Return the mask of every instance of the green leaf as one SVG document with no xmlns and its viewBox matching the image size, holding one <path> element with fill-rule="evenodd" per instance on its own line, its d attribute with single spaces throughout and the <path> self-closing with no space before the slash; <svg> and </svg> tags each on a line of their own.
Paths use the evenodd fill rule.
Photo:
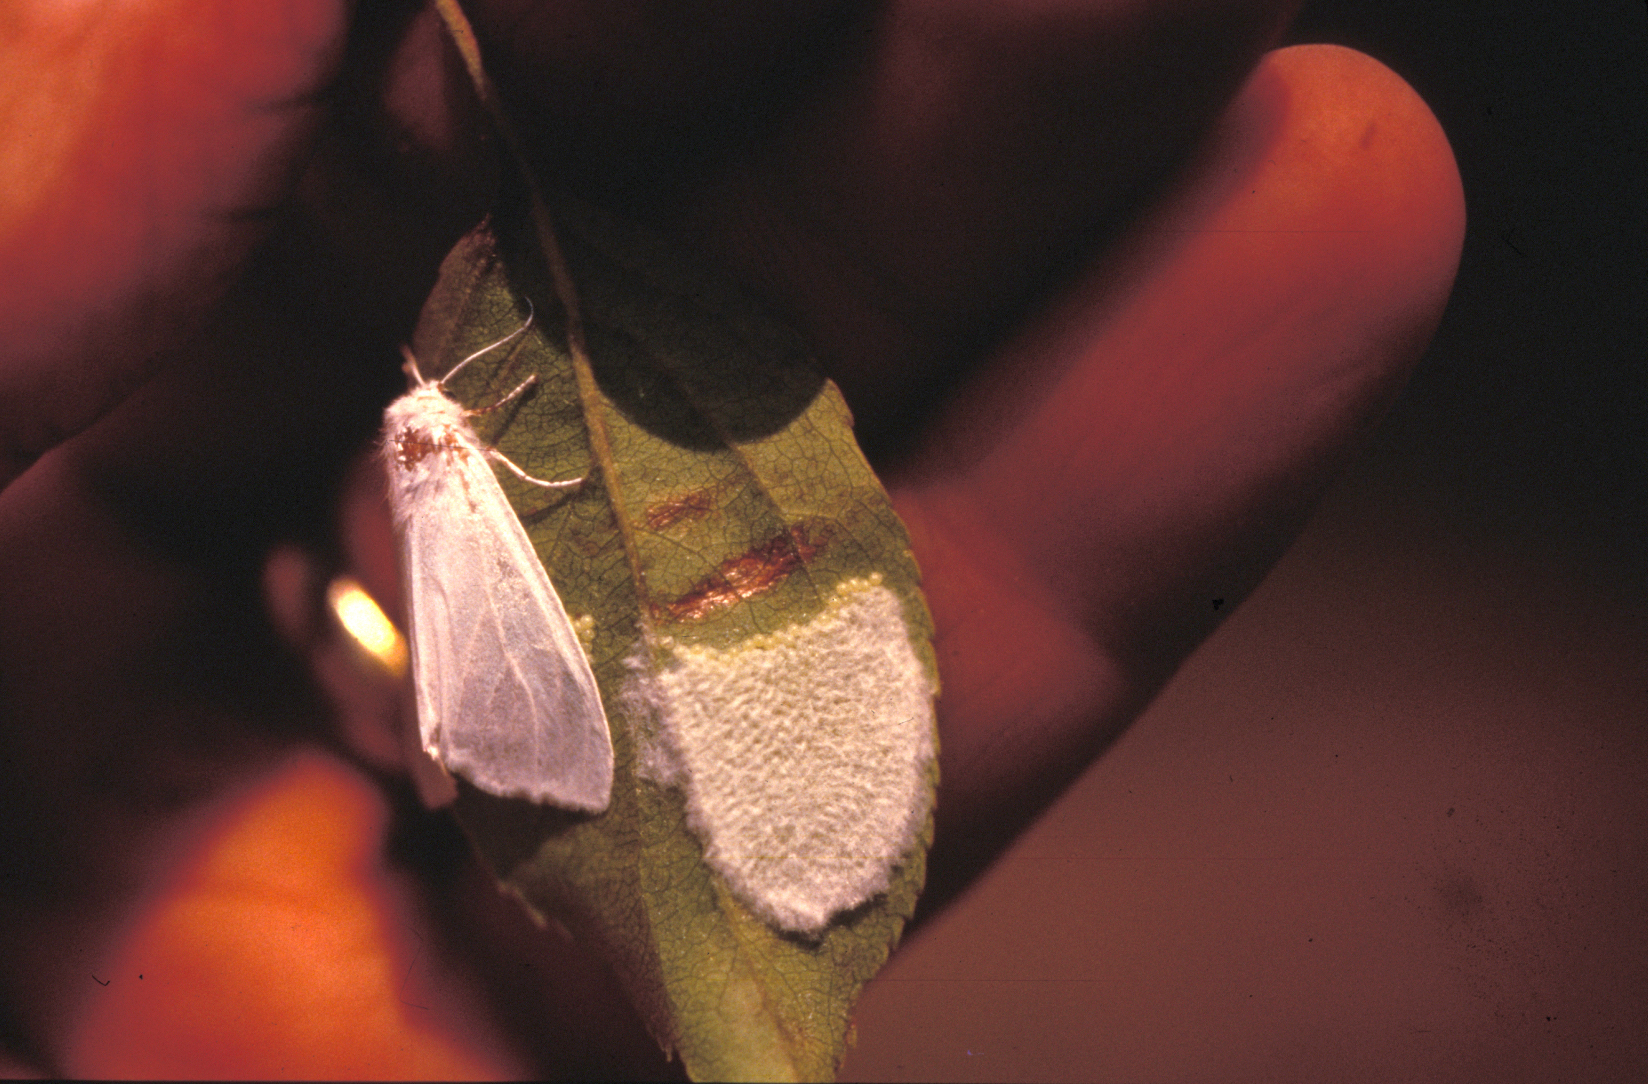
<svg viewBox="0 0 1648 1084">
<path fill-rule="evenodd" d="M 592 817 L 492 796 L 461 783 L 455 813 L 502 884 L 538 916 L 552 914 L 603 950 L 657 1038 L 698 1079 L 830 1079 L 844 1051 L 852 1003 L 896 943 L 923 883 L 937 768 L 930 699 L 937 689 L 929 619 L 904 530 L 851 435 L 851 417 L 835 386 L 811 369 L 801 342 L 743 298 L 640 232 L 585 210 L 558 209 L 555 230 L 579 299 L 569 308 L 521 219 L 479 226 L 448 255 L 412 342 L 426 374 L 441 372 L 534 319 L 530 333 L 466 366 L 447 391 L 472 409 L 490 406 L 534 373 L 532 393 L 473 419 L 481 437 L 538 478 L 585 478 L 577 490 L 549 492 L 497 472 L 585 643 L 612 727 L 617 764 L 611 806 Z M 842 835 L 840 860 L 819 851 L 818 828 Z"/>
</svg>

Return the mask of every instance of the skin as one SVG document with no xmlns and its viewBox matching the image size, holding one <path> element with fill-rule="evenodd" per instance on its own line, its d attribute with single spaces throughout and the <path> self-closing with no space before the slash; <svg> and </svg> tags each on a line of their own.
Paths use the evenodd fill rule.
<svg viewBox="0 0 1648 1084">
<path fill-rule="evenodd" d="M 0 39 L 0 484 L 0 706 L 7 732 L 0 858 L 20 874 L 0 885 L 0 1030 L 19 1067 L 87 1074 L 659 1074 L 664 1068 L 598 967 L 500 902 L 439 817 L 420 811 L 393 725 L 400 690 L 353 664 L 317 612 L 319 584 L 346 567 L 394 611 L 399 595 L 379 482 L 356 464 L 399 380 L 397 355 L 445 249 L 480 216 L 497 165 L 431 17 L 313 0 L 251 5 L 131 0 L 103 5 L 12 4 Z M 943 788 L 925 915 L 955 895 L 1126 726 L 1183 659 L 1278 558 L 1321 490 L 1387 408 L 1433 332 L 1457 264 L 1465 212 L 1447 139 L 1411 88 L 1370 58 L 1327 46 L 1266 53 L 1293 9 L 1287 2 L 964 4 L 905 0 L 871 14 L 822 4 L 730 5 L 683 28 L 646 5 L 477 3 L 476 27 L 540 168 L 724 263 L 809 335 L 856 412 L 860 433 L 911 532 L 938 630 Z M 194 976 L 171 1000 L 120 993 L 157 957 Z M 190 1022 L 229 1004 L 242 1022 L 232 1036 Z"/>
</svg>

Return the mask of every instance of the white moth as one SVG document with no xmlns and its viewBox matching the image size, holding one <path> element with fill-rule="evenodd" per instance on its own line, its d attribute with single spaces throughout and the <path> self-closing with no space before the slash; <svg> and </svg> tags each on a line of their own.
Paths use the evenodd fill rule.
<svg viewBox="0 0 1648 1084">
<path fill-rule="evenodd" d="M 583 479 L 552 483 L 532 476 L 480 441 L 468 420 L 474 413 L 445 395 L 444 386 L 465 364 L 524 333 L 526 327 L 466 358 L 439 381 L 425 380 L 409 350 L 406 368 L 412 388 L 385 410 L 383 449 L 389 475 L 389 499 L 400 543 L 420 737 L 425 751 L 447 769 L 489 793 L 584 811 L 601 811 L 609 803 L 614 767 L 611 737 L 596 683 L 571 621 L 493 471 L 494 461 L 534 484 L 554 488 L 578 485 Z M 489 409 L 510 401 L 532 384 L 530 379 Z"/>
</svg>

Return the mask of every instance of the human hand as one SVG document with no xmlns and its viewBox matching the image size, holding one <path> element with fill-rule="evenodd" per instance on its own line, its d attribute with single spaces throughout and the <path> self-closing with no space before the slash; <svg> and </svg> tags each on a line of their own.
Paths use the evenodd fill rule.
<svg viewBox="0 0 1648 1084">
<path fill-rule="evenodd" d="M 912 536 L 938 629 L 943 787 L 929 898 L 950 895 L 1095 756 L 1280 552 L 1323 482 L 1392 396 L 1435 325 L 1456 261 L 1463 214 L 1447 145 L 1412 92 L 1373 62 L 1338 49 L 1273 55 L 1242 85 L 1289 6 L 1253 2 L 1171 12 L 1161 5 L 1018 9 L 907 4 L 830 23 L 831 8 L 737 13 L 687 34 L 609 6 L 488 5 L 477 25 L 549 174 L 608 197 L 737 271 L 808 333 L 848 398 Z M 62 437 L 79 431 L 0 495 L 0 543 L 8 555 L 0 633 L 8 731 L 6 864 L 47 872 L 5 896 L 12 931 L 4 1002 L 26 1054 L 82 1072 L 121 1075 L 119 1027 L 161 1030 L 152 1002 L 136 1025 L 88 1001 L 80 972 L 47 978 L 39 931 L 63 931 L 85 959 L 123 952 L 110 928 L 135 910 L 127 892 L 201 827 L 252 809 L 235 786 L 256 778 L 342 820 L 364 841 L 299 894 L 317 923 L 364 898 L 378 915 L 327 945 L 283 943 L 234 958 L 243 969 L 288 954 L 316 958 L 292 1005 L 322 1002 L 328 981 L 394 999 L 337 961 L 400 959 L 406 945 L 383 929 L 427 929 L 416 878 L 381 882 L 382 799 L 364 776 L 275 768 L 284 749 L 335 741 L 311 705 L 276 692 L 292 677 L 256 624 L 255 561 L 281 538 L 321 548 L 336 481 L 395 385 L 394 353 L 447 245 L 481 213 L 485 155 L 457 96 L 443 97 L 436 28 L 370 7 L 346 57 L 339 7 L 318 2 L 261 6 L 202 35 L 195 4 L 134 7 L 10 69 L 8 129 L 17 127 L 19 72 L 72 73 L 87 48 L 118 58 L 171 49 L 162 63 L 61 80 L 62 143 L 22 139 L 0 213 L 0 424 L 13 474 Z M 478 994 L 437 1005 L 435 1030 L 494 1072 L 521 1046 Z M 391 595 L 369 491 L 354 489 L 343 516 L 357 573 Z M 271 925 L 242 884 L 224 924 Z M 154 905 L 164 912 L 224 884 L 184 880 Z M 460 954 L 450 968 L 484 989 L 499 972 Z M 401 1013 L 380 1023 L 385 1035 L 431 1030 Z M 265 1003 L 267 1045 L 279 1042 L 283 1009 Z M 393 764 L 346 739 L 352 753 L 392 775 Z M 347 1021 L 334 1046 L 367 1046 Z M 200 924 L 171 924 L 167 952 Z"/>
</svg>

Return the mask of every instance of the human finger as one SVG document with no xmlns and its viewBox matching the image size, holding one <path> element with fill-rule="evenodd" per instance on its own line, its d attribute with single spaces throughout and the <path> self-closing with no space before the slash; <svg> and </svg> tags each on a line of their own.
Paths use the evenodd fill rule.
<svg viewBox="0 0 1648 1084">
<path fill-rule="evenodd" d="M 9 5 L 5 38 L 0 48 L 0 132 L 7 149 L 0 174 L 0 430 L 0 486 L 10 481 L 46 450 L 96 420 L 150 373 L 164 347 L 181 340 L 222 293 L 233 270 L 267 227 L 263 213 L 284 198 L 318 113 L 315 97 L 340 55 L 347 6 L 338 0 L 294 0 L 252 5 L 173 0 L 169 2 L 74 5 L 40 2 Z"/>
<path fill-rule="evenodd" d="M 915 454 L 888 480 L 916 543 L 939 633 L 944 796 L 940 836 L 984 859 L 1081 769 L 1278 557 L 1323 485 L 1391 400 L 1430 337 L 1451 285 L 1463 234 L 1463 202 L 1448 143 L 1421 100 L 1397 76 L 1363 55 L 1333 47 L 1299 47 L 1271 55 L 1245 89 L 1196 169 L 1109 257 L 1090 267 L 1063 302 L 1022 334 L 948 406 Z"/>
</svg>

